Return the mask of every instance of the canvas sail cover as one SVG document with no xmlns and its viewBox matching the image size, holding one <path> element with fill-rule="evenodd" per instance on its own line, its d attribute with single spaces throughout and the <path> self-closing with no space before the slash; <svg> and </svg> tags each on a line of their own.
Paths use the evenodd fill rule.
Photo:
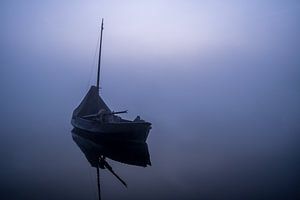
<svg viewBox="0 0 300 200">
<path fill-rule="evenodd" d="M 99 110 L 103 109 L 106 111 L 111 112 L 107 105 L 105 103 L 99 95 L 98 88 L 95 86 L 91 86 L 91 87 L 86 95 L 78 107 L 74 110 L 73 115 L 74 116 L 83 116 L 88 115 L 95 114 L 99 112 Z"/>
</svg>

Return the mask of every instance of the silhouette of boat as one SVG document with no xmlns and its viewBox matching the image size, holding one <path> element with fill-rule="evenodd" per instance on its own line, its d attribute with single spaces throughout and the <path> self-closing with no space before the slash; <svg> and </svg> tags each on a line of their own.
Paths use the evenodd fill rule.
<svg viewBox="0 0 300 200">
<path fill-rule="evenodd" d="M 99 168 L 106 169 L 110 172 L 126 187 L 128 187 L 126 183 L 112 168 L 107 161 L 107 158 L 119 162 L 130 165 L 145 167 L 151 165 L 149 152 L 148 147 L 146 143 L 138 142 L 140 143 L 132 142 L 126 142 L 128 143 L 120 142 L 113 142 L 97 138 L 85 137 L 90 135 L 83 132 L 85 131 L 78 129 L 74 128 L 72 131 L 72 137 L 74 141 L 78 146 L 84 154 L 91 166 L 96 168 L 97 174 L 97 182 L 98 196 L 99 200 L 101 199 L 100 182 L 100 175 Z"/>
<path fill-rule="evenodd" d="M 88 134 L 95 134 L 100 137 L 112 138 L 116 140 L 127 141 L 145 142 L 148 136 L 149 132 L 151 128 L 151 123 L 147 122 L 143 120 L 138 116 L 132 121 L 121 118 L 117 114 L 127 113 L 127 111 L 112 112 L 103 100 L 99 94 L 99 83 L 100 73 L 101 53 L 102 42 L 103 28 L 103 19 L 102 19 L 100 40 L 98 65 L 97 82 L 96 86 L 91 86 L 88 92 L 80 104 L 73 112 L 71 123 L 75 128 L 81 129 L 87 131 Z"/>
</svg>

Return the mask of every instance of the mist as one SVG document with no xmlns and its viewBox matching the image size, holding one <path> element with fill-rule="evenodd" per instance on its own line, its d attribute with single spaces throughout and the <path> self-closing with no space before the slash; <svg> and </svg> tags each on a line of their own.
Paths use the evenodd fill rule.
<svg viewBox="0 0 300 200">
<path fill-rule="evenodd" d="M 127 118 L 133 119 L 139 115 L 153 124 L 148 141 L 153 166 L 145 169 L 115 167 L 127 177 L 133 186 L 128 191 L 122 190 L 109 175 L 104 175 L 104 199 L 183 199 L 266 199 L 294 199 L 299 196 L 299 153 L 298 149 L 300 125 L 300 78 L 299 35 L 300 3 L 296 1 L 252 1 L 232 0 L 224 2 L 216 1 L 135 1 L 1 1 L 0 6 L 0 20 L 1 24 L 0 41 L 1 47 L 0 54 L 1 128 L 1 179 L 2 197 L 40 199 L 51 193 L 46 199 L 62 199 L 66 198 L 81 199 L 91 195 L 95 188 L 84 184 L 90 181 L 84 171 L 90 168 L 71 139 L 70 132 L 72 128 L 70 122 L 73 109 L 79 104 L 91 85 L 96 83 L 97 56 L 101 18 L 104 17 L 104 28 L 100 85 L 100 94 L 112 110 L 129 110 Z M 44 177 L 39 176 L 37 172 L 43 172 Z M 13 194 L 18 189 L 20 194 Z"/>
</svg>

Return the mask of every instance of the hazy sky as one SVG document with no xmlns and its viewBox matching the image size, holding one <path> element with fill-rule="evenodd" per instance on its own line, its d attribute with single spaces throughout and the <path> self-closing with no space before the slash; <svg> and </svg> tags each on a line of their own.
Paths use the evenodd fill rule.
<svg viewBox="0 0 300 200">
<path fill-rule="evenodd" d="M 5 114 L 9 116 L 13 113 L 30 113 L 34 116 L 41 115 L 40 108 L 54 112 L 56 106 L 62 113 L 71 112 L 96 78 L 97 49 L 101 17 L 105 18 L 104 25 L 103 59 L 101 75 L 102 94 L 113 110 L 130 109 L 129 116 L 133 118 L 138 113 L 153 120 L 166 120 L 167 124 L 169 118 L 188 121 L 194 118 L 211 116 L 215 120 L 255 120 L 260 124 L 291 123 L 298 121 L 300 93 L 299 88 L 300 59 L 298 55 L 300 48 L 299 34 L 300 3 L 296 1 L 233 1 L 105 1 L 1 1 L 0 16 L 1 27 L 0 38 L 1 48 L 0 52 L 2 105 Z"/>
<path fill-rule="evenodd" d="M 299 44 L 297 36 L 299 32 L 298 22 L 299 18 L 299 1 L 243 1 L 239 0 L 223 1 L 174 1 L 34 1 L 9 1 L 1 3 L 2 42 L 9 47 L 25 48 L 29 51 L 47 54 L 56 52 L 58 54 L 57 50 L 81 57 L 92 54 L 98 35 L 101 16 L 105 18 L 105 52 L 106 60 L 115 60 L 127 58 L 127 60 L 147 59 L 147 58 L 180 60 L 187 59 L 197 60 L 201 56 L 214 55 L 214 56 L 231 52 L 237 52 L 249 55 L 282 53 L 290 54 Z"/>
<path fill-rule="evenodd" d="M 299 34 L 300 3 L 296 1 L 242 1 L 223 1 L 2 1 L 0 14 L 1 30 L 0 34 L 1 52 L 1 82 L 2 92 L 8 91 L 6 95 L 25 94 L 32 90 L 33 95 L 47 95 L 46 91 L 51 92 L 76 94 L 82 88 L 78 98 L 84 94 L 89 84 L 95 80 L 96 61 L 95 57 L 101 17 L 105 18 L 103 52 L 103 64 L 101 81 L 105 98 L 122 97 L 129 100 L 137 109 L 141 98 L 149 99 L 150 107 L 171 108 L 181 102 L 181 109 L 196 110 L 200 108 L 197 104 L 202 102 L 204 110 L 215 101 L 216 105 L 227 103 L 231 106 L 236 103 L 244 109 L 258 98 L 264 102 L 278 103 L 277 108 L 283 102 L 289 107 L 299 100 L 299 67 L 300 59 L 298 55 L 300 45 Z M 175 103 L 166 105 L 162 102 L 170 102 Z"/>
</svg>

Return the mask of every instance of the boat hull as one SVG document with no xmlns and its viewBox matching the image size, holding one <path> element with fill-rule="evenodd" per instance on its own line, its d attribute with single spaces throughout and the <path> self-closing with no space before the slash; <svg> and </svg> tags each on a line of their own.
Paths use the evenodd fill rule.
<svg viewBox="0 0 300 200">
<path fill-rule="evenodd" d="M 124 122 L 104 123 L 100 123 L 94 120 L 83 119 L 83 118 L 78 117 L 74 117 L 71 121 L 72 125 L 76 128 L 85 131 L 84 133 L 89 135 L 89 136 L 94 138 L 96 137 L 100 137 L 104 139 L 111 140 L 126 141 L 141 142 L 145 142 L 148 136 L 149 132 L 151 128 L 151 123 L 145 122 L 134 122 L 129 121 Z"/>
</svg>

